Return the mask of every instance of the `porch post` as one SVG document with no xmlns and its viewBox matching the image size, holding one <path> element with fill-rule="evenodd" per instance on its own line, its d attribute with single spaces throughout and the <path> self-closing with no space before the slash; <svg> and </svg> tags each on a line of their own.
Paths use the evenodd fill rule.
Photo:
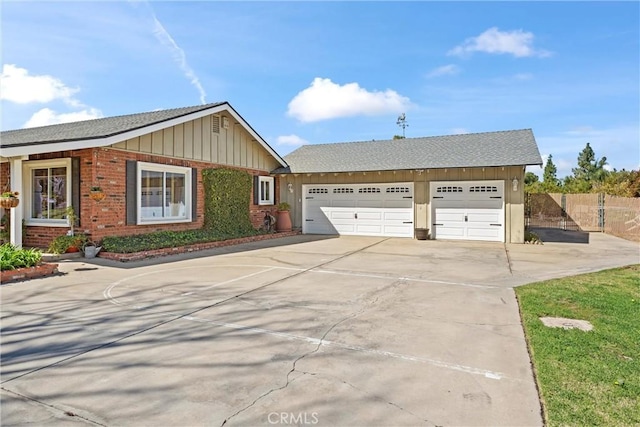
<svg viewBox="0 0 640 427">
<path fill-rule="evenodd" d="M 10 158 L 10 190 L 19 192 L 19 197 L 20 202 L 17 207 L 11 208 L 10 223 L 10 240 L 11 244 L 19 248 L 22 248 L 22 225 L 24 212 L 25 194 L 25 189 L 23 186 L 23 180 L 22 157 Z"/>
</svg>

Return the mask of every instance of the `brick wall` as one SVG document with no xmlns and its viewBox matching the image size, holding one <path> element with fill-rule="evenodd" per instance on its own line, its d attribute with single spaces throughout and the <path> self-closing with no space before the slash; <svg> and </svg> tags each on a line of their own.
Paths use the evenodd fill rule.
<svg viewBox="0 0 640 427">
<path fill-rule="evenodd" d="M 30 160 L 39 160 L 72 157 L 80 157 L 80 208 L 74 207 L 80 218 L 80 223 L 76 230 L 90 235 L 93 240 L 100 241 L 104 236 L 138 234 L 164 230 L 185 230 L 201 228 L 204 222 L 204 192 L 201 173 L 202 169 L 221 167 L 230 168 L 230 166 L 130 152 L 108 148 L 93 148 L 82 150 L 51 153 L 30 156 Z M 194 214 L 195 221 L 189 223 L 142 225 L 126 225 L 126 197 L 125 192 L 126 164 L 128 160 L 196 168 L 198 172 L 197 183 L 197 208 Z M 67 232 L 68 228 L 57 227 L 28 226 L 23 241 L 23 245 L 46 248 L 52 239 Z M 248 202 L 253 225 L 258 229 L 262 224 L 265 211 L 276 212 L 275 206 L 254 206 L 252 198 Z M 106 195 L 104 199 L 98 202 L 89 198 L 91 186 L 100 186 Z M 264 171 L 249 169 L 233 168 L 245 171 L 252 175 L 269 175 Z M 279 194 L 277 187 L 274 194 Z"/>
</svg>

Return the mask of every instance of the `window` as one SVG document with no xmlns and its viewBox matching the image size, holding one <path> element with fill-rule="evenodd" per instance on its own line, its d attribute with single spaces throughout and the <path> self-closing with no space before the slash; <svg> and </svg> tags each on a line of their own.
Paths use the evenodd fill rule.
<svg viewBox="0 0 640 427">
<path fill-rule="evenodd" d="M 309 194 L 328 194 L 328 189 L 326 188 L 310 188 L 308 191 Z"/>
<path fill-rule="evenodd" d="M 272 177 L 261 176 L 258 178 L 259 192 L 259 205 L 274 205 L 274 195 L 275 191 L 274 184 L 274 178 Z"/>
<path fill-rule="evenodd" d="M 27 192 L 25 196 L 25 222 L 30 225 L 45 225 L 64 226 L 68 225 L 66 210 L 71 204 L 71 159 L 59 159 L 61 160 L 25 162 L 24 167 L 25 188 Z"/>
<path fill-rule="evenodd" d="M 139 162 L 137 176 L 139 208 L 138 213 L 138 223 L 182 222 L 191 221 L 191 168 L 172 166 Z"/>
</svg>

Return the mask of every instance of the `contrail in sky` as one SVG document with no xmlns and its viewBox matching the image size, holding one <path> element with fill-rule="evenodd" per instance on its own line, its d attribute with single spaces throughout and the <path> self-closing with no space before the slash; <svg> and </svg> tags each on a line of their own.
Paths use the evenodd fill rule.
<svg viewBox="0 0 640 427">
<path fill-rule="evenodd" d="M 206 101 L 206 93 L 198 77 L 188 63 L 186 57 L 184 50 L 180 48 L 173 38 L 158 19 L 148 1 L 143 1 L 144 5 L 148 8 L 152 16 L 154 23 L 154 27 L 153 32 L 156 38 L 171 51 L 174 60 L 178 65 L 186 77 L 199 93 L 200 97 L 200 102 L 205 105 Z M 134 6 L 139 2 L 133 1 Z"/>
</svg>

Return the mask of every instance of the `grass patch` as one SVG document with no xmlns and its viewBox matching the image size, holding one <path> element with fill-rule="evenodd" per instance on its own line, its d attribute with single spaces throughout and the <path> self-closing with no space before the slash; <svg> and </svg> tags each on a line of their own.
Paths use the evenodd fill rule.
<svg viewBox="0 0 640 427">
<path fill-rule="evenodd" d="M 520 306 L 525 331 L 541 394 L 547 425 L 552 426 L 577 425 L 592 425 L 623 426 L 640 425 L 640 264 L 627 267 L 532 284 L 515 289 Z M 538 319 L 545 316 L 559 317 L 586 320 L 593 324 L 594 330 L 587 332 L 576 329 L 548 328 Z"/>
<path fill-rule="evenodd" d="M 200 229 L 195 230 L 177 231 L 162 231 L 143 234 L 123 236 L 110 236 L 104 237 L 101 243 L 102 247 L 105 252 L 123 253 L 130 253 L 182 246 L 199 243 L 219 241 L 256 235 L 265 234 L 261 231 L 257 230 L 246 230 L 242 232 L 230 233 L 222 233 L 216 230 Z"/>
</svg>

